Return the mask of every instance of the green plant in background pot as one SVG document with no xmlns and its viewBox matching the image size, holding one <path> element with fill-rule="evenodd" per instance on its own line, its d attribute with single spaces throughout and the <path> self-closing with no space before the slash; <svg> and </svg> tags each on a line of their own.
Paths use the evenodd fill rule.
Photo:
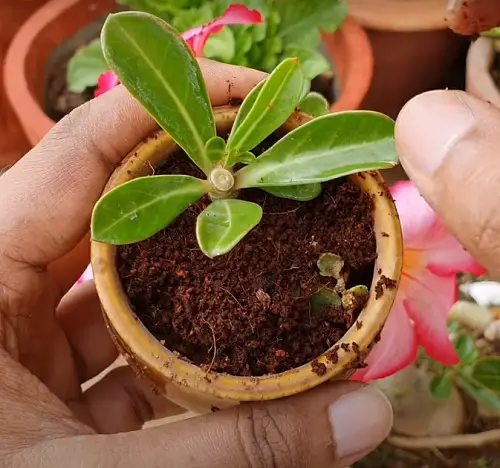
<svg viewBox="0 0 500 468">
<path fill-rule="evenodd" d="M 221 62 L 244 66 L 270 72 L 285 58 L 294 57 L 299 58 L 304 76 L 309 81 L 331 69 L 331 65 L 319 50 L 321 40 L 320 31 L 332 32 L 339 28 L 347 14 L 347 6 L 339 0 L 320 0 L 313 2 L 305 2 L 301 0 L 242 0 L 239 4 L 261 13 L 263 20 L 258 24 L 236 24 L 229 22 L 230 26 L 215 29 L 195 50 L 195 55 L 201 55 Z M 119 3 L 131 9 L 150 13 L 165 20 L 180 32 L 190 31 L 203 25 L 209 25 L 216 18 L 224 19 L 231 5 L 230 0 L 212 0 L 204 2 L 197 0 L 120 0 Z M 107 65 L 98 39 L 78 50 L 68 65 L 67 78 L 69 90 L 78 93 L 96 86 L 99 76 L 107 70 Z"/>
</svg>

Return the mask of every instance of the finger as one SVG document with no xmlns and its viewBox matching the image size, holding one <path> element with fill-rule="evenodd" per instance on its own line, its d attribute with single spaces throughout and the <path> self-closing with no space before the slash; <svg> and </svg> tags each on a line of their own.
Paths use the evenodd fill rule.
<svg viewBox="0 0 500 468">
<path fill-rule="evenodd" d="M 58 123 L 46 137 L 18 163 L 2 176 L 2 189 L 0 195 L 0 235 L 2 239 L 0 252 L 8 252 L 8 262 L 0 262 L 5 269 L 12 267 L 13 262 L 43 267 L 70 251 L 83 236 L 88 229 L 91 210 L 112 170 L 134 146 L 156 128 L 156 124 L 137 102 L 120 86 L 78 108 Z M 207 76 L 207 84 L 210 95 L 215 105 L 224 104 L 230 99 L 244 97 L 265 75 L 256 71 L 203 60 L 201 64 L 202 70 Z"/>
<path fill-rule="evenodd" d="M 450 0 L 449 14 L 447 20 L 451 29 L 457 33 L 465 35 L 474 35 L 491 29 L 500 26 L 500 2 L 497 0 Z"/>
<path fill-rule="evenodd" d="M 118 352 L 106 327 L 98 298 L 93 281 L 87 281 L 69 292 L 62 300 L 56 312 L 56 318 L 63 330 L 72 349 L 77 373 L 81 383 L 83 383 L 97 375 L 104 370 L 118 358 Z"/>
<path fill-rule="evenodd" d="M 266 468 L 341 468 L 360 459 L 382 442 L 389 433 L 392 422 L 392 410 L 386 398 L 378 390 L 369 387 L 361 388 L 351 381 L 340 384 L 328 384 L 298 396 L 266 403 L 244 404 L 229 410 L 156 428 L 119 435 L 80 438 L 80 445 L 70 446 L 76 459 L 85 459 L 85 467 L 100 466 L 104 468 L 118 466 L 125 468 L 144 466 L 151 468 L 185 468 L 218 468 L 222 467 L 241 468 L 255 467 Z M 64 450 L 59 444 L 57 456 L 64 460 Z"/>
<path fill-rule="evenodd" d="M 111 371 L 94 385 L 84 392 L 80 401 L 68 404 L 79 419 L 94 429 L 98 432 L 104 434 L 111 434 L 139 430 L 147 422 L 151 420 L 184 413 L 186 411 L 165 398 L 154 393 L 145 380 L 137 377 L 129 366 L 121 366 Z"/>
<path fill-rule="evenodd" d="M 465 93 L 456 91 L 433 91 L 416 97 L 405 106 L 397 119 L 396 132 L 396 145 L 403 166 L 422 194 L 464 246 L 483 266 L 493 272 L 500 272 L 500 213 L 499 209 L 500 195 L 500 110 Z"/>
</svg>

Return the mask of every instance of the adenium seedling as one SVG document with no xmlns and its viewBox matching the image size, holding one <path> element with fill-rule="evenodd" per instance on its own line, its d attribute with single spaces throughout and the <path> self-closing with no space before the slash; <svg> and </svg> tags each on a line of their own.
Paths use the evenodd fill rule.
<svg viewBox="0 0 500 468">
<path fill-rule="evenodd" d="M 162 20 L 148 14 L 136 12 L 124 12 L 108 16 L 102 32 L 102 41 L 105 58 L 119 80 L 206 175 L 204 180 L 185 175 L 161 175 L 138 178 L 119 186 L 102 197 L 95 207 L 92 220 L 92 238 L 96 241 L 115 244 L 126 244 L 142 241 L 169 225 L 177 216 L 208 193 L 212 202 L 198 217 L 196 231 L 199 246 L 207 256 L 213 257 L 227 253 L 262 219 L 262 208 L 256 204 L 236 198 L 240 190 L 252 187 L 259 188 L 279 197 L 309 201 L 321 193 L 321 182 L 361 171 L 390 168 L 398 162 L 393 139 L 394 123 L 389 117 L 373 112 L 354 111 L 323 116 L 309 122 L 291 132 L 257 158 L 250 151 L 284 124 L 304 97 L 308 87 L 297 59 L 285 59 L 267 79 L 251 92 L 241 106 L 227 142 L 217 135 L 214 116 L 200 68 L 190 48 L 178 33 Z M 235 172 L 234 167 L 237 163 L 244 166 Z"/>
</svg>

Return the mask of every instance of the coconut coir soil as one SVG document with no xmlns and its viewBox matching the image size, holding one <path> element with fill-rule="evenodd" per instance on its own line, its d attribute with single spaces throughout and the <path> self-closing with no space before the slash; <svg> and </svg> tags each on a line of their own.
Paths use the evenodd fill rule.
<svg viewBox="0 0 500 468">
<path fill-rule="evenodd" d="M 321 288 L 335 286 L 334 279 L 320 276 L 316 263 L 321 253 L 330 252 L 340 255 L 351 270 L 350 285 L 371 282 L 376 251 L 376 244 L 371 213 L 373 207 L 371 198 L 344 178 L 324 185 L 323 194 L 311 202 L 299 202 L 277 198 L 257 190 L 243 190 L 239 197 L 260 204 L 264 209 L 263 220 L 229 254 L 212 259 L 204 256 L 197 246 L 195 231 L 196 218 L 210 200 L 204 199 L 179 216 L 172 225 L 144 242 L 119 247 L 117 258 L 118 271 L 134 311 L 153 335 L 171 350 L 208 370 L 244 376 L 258 376 L 280 372 L 303 365 L 317 357 L 339 340 L 355 320 L 357 313 L 347 313 L 341 308 L 328 308 L 323 311 L 312 311 L 308 299 Z M 173 156 L 169 167 L 159 173 L 203 175 L 181 154 Z"/>
</svg>

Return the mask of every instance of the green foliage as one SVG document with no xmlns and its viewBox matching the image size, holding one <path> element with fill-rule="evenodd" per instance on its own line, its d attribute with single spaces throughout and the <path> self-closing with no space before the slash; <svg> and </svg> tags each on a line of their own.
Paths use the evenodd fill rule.
<svg viewBox="0 0 500 468">
<path fill-rule="evenodd" d="M 198 63 L 189 48 L 176 31 L 166 23 L 145 13 L 129 12 L 109 15 L 102 32 L 102 41 L 105 58 L 121 82 L 155 119 L 164 130 L 168 132 L 193 161 L 199 167 L 207 174 L 213 166 L 207 154 L 205 143 L 215 136 L 215 125 L 207 90 Z"/>
<path fill-rule="evenodd" d="M 94 209 L 92 220 L 92 238 L 97 241 L 118 244 L 139 242 L 169 225 L 177 216 L 207 193 L 212 201 L 198 217 L 196 231 L 199 246 L 207 256 L 213 257 L 227 253 L 262 219 L 262 208 L 256 204 L 236 199 L 242 187 L 260 186 L 277 196 L 299 200 L 310 200 L 322 193 L 321 183 L 345 174 L 391 166 L 397 162 L 393 139 L 394 122 L 384 115 L 368 112 L 352 112 L 321 117 L 292 132 L 257 158 L 251 151 L 288 119 L 303 96 L 305 80 L 297 59 L 285 59 L 265 81 L 256 87 L 244 102 L 227 141 L 215 135 L 214 118 L 201 72 L 192 54 L 175 30 L 159 19 L 143 13 L 131 12 L 111 15 L 106 22 L 102 33 L 105 57 L 124 85 L 206 174 L 206 180 L 180 175 L 142 177 L 119 186 L 103 196 Z M 233 164 L 245 166 L 234 174 Z"/>
<path fill-rule="evenodd" d="M 106 72 L 108 68 L 101 47 L 100 39 L 98 39 L 79 49 L 68 63 L 67 74 L 66 78 L 69 91 L 76 93 L 81 93 L 88 88 L 95 87 L 99 77 L 102 73 Z"/>
<path fill-rule="evenodd" d="M 445 372 L 441 374 L 434 377 L 430 382 L 429 389 L 432 395 L 436 398 L 445 399 L 450 397 L 452 393 L 453 387 L 452 379 L 448 373 Z"/>
<path fill-rule="evenodd" d="M 199 216 L 197 220 L 196 233 L 199 245 L 204 254 L 212 258 L 226 253 L 236 246 L 239 241 L 254 227 L 259 223 L 262 217 L 262 208 L 257 204 L 241 200 L 233 199 L 214 200 Z"/>
<path fill-rule="evenodd" d="M 484 387 L 494 392 L 500 393 L 500 358 L 491 356 L 483 358 L 477 361 L 473 367 L 471 377 L 478 383 Z"/>
<path fill-rule="evenodd" d="M 311 92 L 300 102 L 299 107 L 300 110 L 314 117 L 319 117 L 328 114 L 329 106 L 328 102 L 325 97 L 320 94 L 315 92 Z"/>
</svg>

